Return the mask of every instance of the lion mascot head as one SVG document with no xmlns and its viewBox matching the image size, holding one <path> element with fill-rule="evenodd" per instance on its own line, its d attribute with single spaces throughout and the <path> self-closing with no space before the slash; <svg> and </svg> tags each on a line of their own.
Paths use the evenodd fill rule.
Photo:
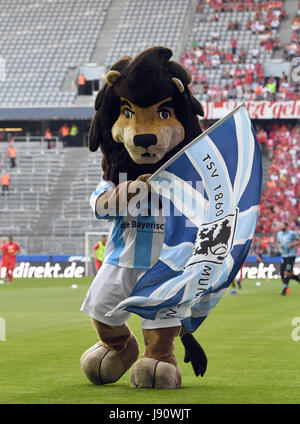
<svg viewBox="0 0 300 424">
<path fill-rule="evenodd" d="M 202 132 L 198 115 L 203 116 L 202 106 L 192 94 L 188 86 L 191 81 L 191 73 L 179 63 L 170 60 L 172 53 L 170 49 L 162 47 L 153 47 L 144 51 L 134 58 L 126 56 L 117 61 L 106 75 L 106 81 L 99 92 L 95 102 L 95 108 L 96 112 L 93 118 L 89 135 L 89 149 L 94 152 L 100 147 L 103 155 L 102 164 L 105 179 L 117 184 L 120 173 L 127 173 L 127 178 L 132 180 L 143 174 L 153 173 L 182 148 Z"/>
</svg>

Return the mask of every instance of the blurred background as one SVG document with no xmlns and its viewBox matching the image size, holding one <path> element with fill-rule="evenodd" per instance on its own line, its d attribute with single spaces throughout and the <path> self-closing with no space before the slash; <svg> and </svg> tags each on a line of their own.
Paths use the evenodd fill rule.
<svg viewBox="0 0 300 424">
<path fill-rule="evenodd" d="M 290 228 L 299 231 L 300 220 L 300 3 L 295 0 L 276 1 L 234 0 L 17 0 L 0 0 L 0 171 L 1 179 L 0 208 L 0 236 L 12 235 L 22 248 L 23 260 L 42 261 L 34 255 L 42 255 L 52 262 L 55 255 L 79 255 L 84 262 L 84 254 L 91 255 L 93 246 L 107 230 L 106 223 L 94 219 L 89 203 L 89 197 L 101 178 L 101 152 L 90 153 L 86 145 L 95 97 L 110 66 L 123 55 L 133 56 L 146 48 L 156 45 L 166 46 L 173 50 L 174 58 L 189 68 L 193 77 L 191 88 L 202 103 L 205 111 L 202 127 L 207 128 L 241 102 L 246 102 L 261 147 L 263 158 L 263 193 L 255 239 L 251 253 L 272 257 L 278 254 L 275 239 L 280 223 L 288 220 Z"/>
</svg>

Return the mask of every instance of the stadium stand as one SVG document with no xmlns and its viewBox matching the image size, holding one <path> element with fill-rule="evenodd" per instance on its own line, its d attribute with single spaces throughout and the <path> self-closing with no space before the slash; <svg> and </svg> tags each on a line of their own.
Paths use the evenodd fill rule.
<svg viewBox="0 0 300 424">
<path fill-rule="evenodd" d="M 10 191 L 9 196 L 0 197 L 0 235 L 13 233 L 23 246 L 23 253 L 32 253 L 45 252 L 56 255 L 58 251 L 68 254 L 82 254 L 84 250 L 84 235 L 86 231 L 107 231 L 107 223 L 100 221 L 96 221 L 89 205 L 89 199 L 100 179 L 100 173 L 101 153 L 94 154 L 74 148 L 62 149 L 44 149 L 33 143 L 16 143 L 17 151 L 17 168 L 10 168 L 8 157 L 5 161 L 0 173 L 4 170 L 11 175 Z M 7 148 L 7 143 L 0 145 L 0 158 L 4 156 Z M 54 196 L 54 207 L 52 201 Z"/>
<path fill-rule="evenodd" d="M 18 165 L 14 168 L 10 168 L 9 159 L 6 159 L 0 171 L 0 173 L 5 172 L 10 174 L 11 178 L 9 196 L 1 196 L 0 209 L 0 234 L 7 234 L 12 233 L 18 236 L 19 241 L 24 242 L 25 238 L 32 235 L 33 228 L 36 224 L 45 205 L 52 189 L 56 182 L 63 167 L 63 163 L 65 151 L 57 150 L 42 150 L 39 145 L 31 143 L 19 143 L 17 146 L 17 156 L 16 161 Z M 0 143 L 0 157 L 2 158 L 7 149 L 7 143 Z"/>
<path fill-rule="evenodd" d="M 90 60 L 105 19 L 110 0 L 28 0 L 20 2 L 19 0 L 0 0 L 0 14 L 1 18 L 0 35 L 0 48 L 1 56 L 6 59 L 6 76 L 5 81 L 0 82 L 0 104 L 7 107 L 18 106 L 57 105 L 68 105 L 73 104 L 76 96 L 75 92 L 60 91 L 69 68 L 76 68 L 80 65 Z"/>
<path fill-rule="evenodd" d="M 82 254 L 84 251 L 84 235 L 86 231 L 108 231 L 108 225 L 106 221 L 97 221 L 89 205 L 89 198 L 99 182 L 100 178 L 100 173 L 101 155 L 100 152 L 96 154 L 90 153 L 86 161 L 79 167 L 76 178 L 71 183 L 69 193 L 62 203 L 61 213 L 54 219 L 52 233 L 63 236 L 64 249 L 71 249 L 68 253 Z M 57 252 L 57 241 L 51 242 L 49 246 L 49 254 Z"/>
<path fill-rule="evenodd" d="M 268 241 L 274 242 L 274 236 L 282 222 L 289 222 L 289 227 L 294 230 L 299 229 L 300 225 L 300 143 L 300 127 L 299 123 L 293 126 L 277 122 L 269 125 L 268 131 L 260 130 L 258 134 L 266 133 L 264 142 L 260 137 L 259 139 L 264 145 L 269 139 L 274 140 L 275 147 L 269 172 L 269 179 L 263 192 L 260 208 L 260 212 L 258 224 L 256 230 L 257 234 L 263 235 L 260 240 L 260 250 L 268 249 Z"/>
<path fill-rule="evenodd" d="M 300 64 L 300 3 L 299 1 L 297 10 L 291 22 L 291 28 L 292 32 L 291 34 L 290 43 L 287 43 L 284 47 L 283 53 L 283 57 L 287 60 L 291 61 L 292 67 L 292 74 L 300 72 L 296 69 Z M 297 89 L 298 93 L 300 93 L 300 82 L 298 78 L 298 81 L 294 81 Z"/>
<path fill-rule="evenodd" d="M 191 70 L 193 78 L 193 90 L 202 100 L 211 101 L 221 101 L 229 99 L 248 100 L 284 100 L 300 98 L 299 92 L 284 73 L 278 83 L 274 77 L 265 78 L 263 63 L 272 57 L 274 51 L 282 47 L 277 33 L 282 20 L 287 18 L 286 12 L 281 1 L 267 2 L 239 1 L 217 1 L 211 0 L 198 2 L 193 24 L 186 47 L 182 54 L 182 63 Z"/>
<path fill-rule="evenodd" d="M 283 56 L 285 59 L 290 60 L 298 56 L 300 56 L 300 1 L 295 15 L 292 20 L 291 25 L 291 29 L 292 31 L 290 43 L 285 45 L 284 47 Z"/>
<path fill-rule="evenodd" d="M 176 56 L 184 30 L 185 26 L 189 21 L 189 16 L 192 11 L 192 1 L 188 0 L 183 1 L 181 0 L 149 0 L 145 1 L 135 0 L 125 0 L 119 23 L 110 49 L 105 63 L 107 67 L 111 66 L 116 60 L 125 55 L 134 57 L 138 53 L 146 48 L 156 45 L 161 45 L 170 47 Z"/>
</svg>

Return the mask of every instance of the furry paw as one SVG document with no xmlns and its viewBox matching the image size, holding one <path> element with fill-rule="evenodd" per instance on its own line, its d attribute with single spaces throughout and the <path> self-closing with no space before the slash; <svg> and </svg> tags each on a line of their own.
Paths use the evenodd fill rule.
<svg viewBox="0 0 300 424">
<path fill-rule="evenodd" d="M 117 382 L 123 374 L 127 371 L 138 358 L 139 350 L 138 344 L 136 338 L 132 335 L 128 342 L 127 347 L 123 352 L 119 353 L 109 350 L 99 342 L 94 345 L 83 354 L 80 360 L 80 364 L 83 371 L 86 376 L 93 384 L 100 385 Z"/>
<path fill-rule="evenodd" d="M 136 362 L 131 369 L 130 375 L 130 379 L 131 387 L 138 388 L 151 388 L 168 389 L 181 388 L 181 374 L 180 369 L 176 366 L 169 363 L 164 362 L 149 358 L 142 358 Z"/>
</svg>

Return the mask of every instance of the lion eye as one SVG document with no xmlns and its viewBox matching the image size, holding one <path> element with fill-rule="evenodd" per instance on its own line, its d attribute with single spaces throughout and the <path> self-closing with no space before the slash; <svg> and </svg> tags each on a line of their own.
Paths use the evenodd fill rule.
<svg viewBox="0 0 300 424">
<path fill-rule="evenodd" d="M 123 113 L 126 118 L 129 119 L 132 117 L 132 111 L 130 109 L 126 108 L 124 108 Z"/>
<path fill-rule="evenodd" d="M 161 109 L 163 110 L 159 111 L 159 117 L 162 119 L 168 119 L 170 116 L 170 112 L 166 109 Z"/>
</svg>

